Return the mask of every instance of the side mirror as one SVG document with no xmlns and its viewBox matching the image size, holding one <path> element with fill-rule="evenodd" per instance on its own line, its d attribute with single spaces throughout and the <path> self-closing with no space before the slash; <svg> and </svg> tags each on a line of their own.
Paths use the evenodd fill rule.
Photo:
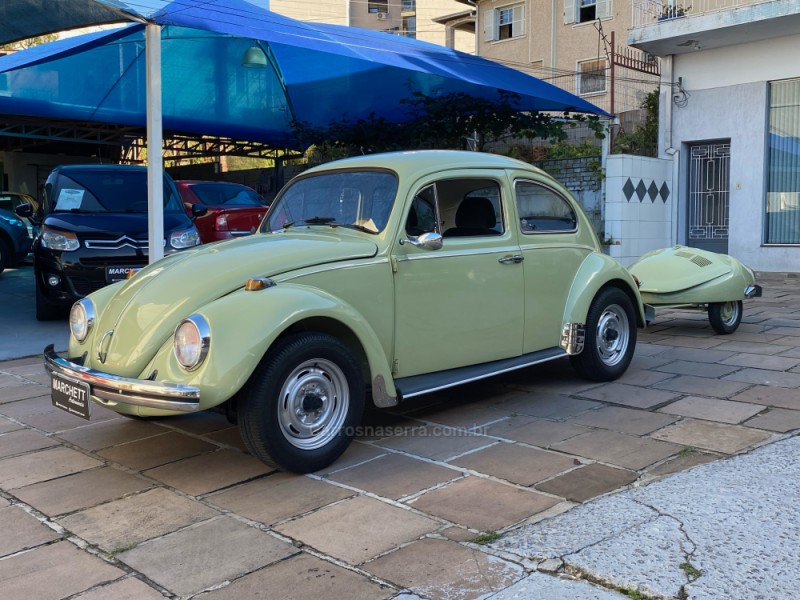
<svg viewBox="0 0 800 600">
<path fill-rule="evenodd" d="M 423 248 L 429 250 L 438 250 L 442 248 L 443 244 L 443 240 L 442 235 L 436 232 L 425 232 L 418 236 L 410 236 L 406 239 L 399 240 L 401 244 L 408 243 L 416 247 Z"/>
<path fill-rule="evenodd" d="M 192 204 L 191 208 L 192 218 L 195 219 L 204 215 L 207 214 L 208 210 L 207 207 L 201 204 Z"/>
<path fill-rule="evenodd" d="M 34 215 L 34 210 L 32 205 L 28 203 L 21 203 L 15 207 L 15 212 L 19 217 L 26 218 L 30 218 Z"/>
</svg>

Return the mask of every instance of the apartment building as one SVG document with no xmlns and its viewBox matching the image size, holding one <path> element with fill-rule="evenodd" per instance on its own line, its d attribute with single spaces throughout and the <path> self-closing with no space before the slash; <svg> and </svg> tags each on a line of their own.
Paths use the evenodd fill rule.
<svg viewBox="0 0 800 600">
<path fill-rule="evenodd" d="M 318 0 L 311 2 L 304 0 L 270 0 L 270 10 L 298 20 L 352 26 L 402 35 L 472 53 L 475 49 L 474 30 L 457 23 L 450 23 L 446 17 L 464 12 L 464 6 L 456 0 Z"/>
<path fill-rule="evenodd" d="M 732 254 L 755 269 L 770 271 L 800 271 L 800 62 L 800 4 L 795 0 L 692 0 L 633 0 L 635 9 L 627 43 L 661 58 L 659 145 L 660 157 L 673 161 L 673 191 L 677 194 L 672 222 L 675 242 Z"/>
<path fill-rule="evenodd" d="M 625 53 L 627 32 L 632 19 L 631 0 L 476 0 L 478 54 L 524 71 L 587 99 L 603 109 L 616 114 L 639 109 L 645 96 L 659 85 L 657 75 L 644 73 L 615 64 L 613 81 L 611 59 L 615 51 Z M 653 59 L 642 55 L 636 58 L 641 61 Z"/>
</svg>

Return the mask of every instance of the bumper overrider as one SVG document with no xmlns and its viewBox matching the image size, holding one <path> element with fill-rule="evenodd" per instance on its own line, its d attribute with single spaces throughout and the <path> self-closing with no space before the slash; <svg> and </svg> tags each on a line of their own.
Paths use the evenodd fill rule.
<svg viewBox="0 0 800 600">
<path fill-rule="evenodd" d="M 122 404 L 189 413 L 200 411 L 200 390 L 196 387 L 173 383 L 122 377 L 88 368 L 80 364 L 61 357 L 54 351 L 53 344 L 46 346 L 43 354 L 45 367 L 50 372 L 88 384 L 92 399 L 105 406 L 112 407 L 117 404 Z"/>
</svg>

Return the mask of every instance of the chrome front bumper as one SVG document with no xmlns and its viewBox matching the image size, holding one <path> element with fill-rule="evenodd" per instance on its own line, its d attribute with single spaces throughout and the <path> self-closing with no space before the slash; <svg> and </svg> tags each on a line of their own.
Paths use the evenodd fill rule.
<svg viewBox="0 0 800 600">
<path fill-rule="evenodd" d="M 88 368 L 60 357 L 54 350 L 53 344 L 45 348 L 43 355 L 46 369 L 50 372 L 56 372 L 62 375 L 89 384 L 91 398 L 101 404 L 112 407 L 117 404 L 123 404 L 188 413 L 199 411 L 200 391 L 197 387 L 171 383 L 121 377 Z"/>
</svg>

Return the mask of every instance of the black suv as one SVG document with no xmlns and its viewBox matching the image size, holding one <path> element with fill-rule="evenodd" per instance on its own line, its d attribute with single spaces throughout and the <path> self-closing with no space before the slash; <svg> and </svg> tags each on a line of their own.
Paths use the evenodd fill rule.
<svg viewBox="0 0 800 600">
<path fill-rule="evenodd" d="M 55 167 L 45 183 L 41 228 L 33 244 L 34 268 L 36 283 L 36 316 L 39 321 L 64 317 L 72 303 L 107 284 L 126 279 L 129 270 L 144 267 L 148 262 L 148 211 L 147 172 L 145 167 L 118 165 L 72 165 Z M 164 174 L 164 209 L 165 255 L 200 244 L 199 235 L 183 206 L 173 180 Z M 19 216 L 27 216 L 34 208 L 17 207 Z"/>
</svg>

